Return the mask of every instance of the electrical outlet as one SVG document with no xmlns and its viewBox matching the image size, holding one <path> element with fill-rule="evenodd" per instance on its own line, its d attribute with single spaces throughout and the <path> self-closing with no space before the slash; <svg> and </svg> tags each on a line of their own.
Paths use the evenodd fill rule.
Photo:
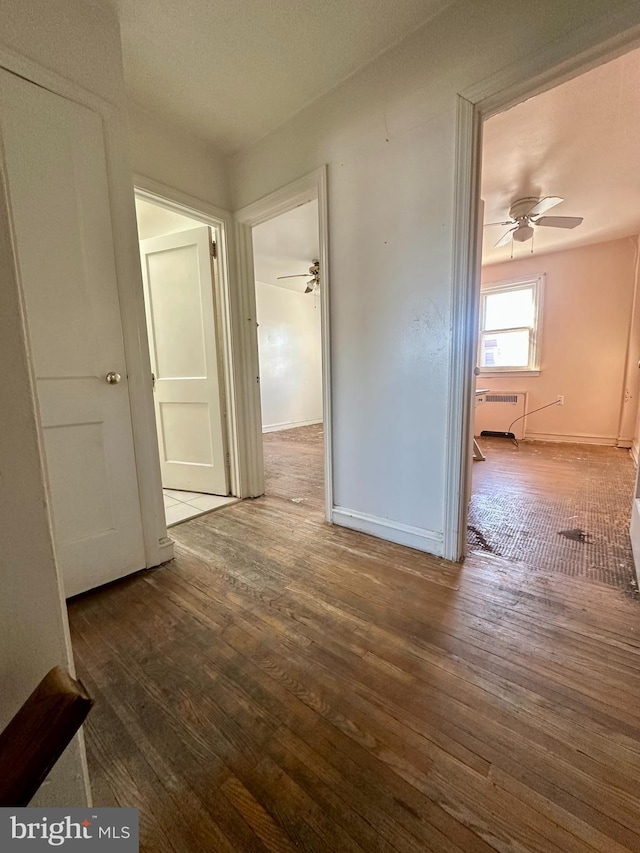
<svg viewBox="0 0 640 853">
<path fill-rule="evenodd" d="M 561 406 L 565 405 L 564 404 L 564 395 L 557 395 L 557 404 Z"/>
</svg>

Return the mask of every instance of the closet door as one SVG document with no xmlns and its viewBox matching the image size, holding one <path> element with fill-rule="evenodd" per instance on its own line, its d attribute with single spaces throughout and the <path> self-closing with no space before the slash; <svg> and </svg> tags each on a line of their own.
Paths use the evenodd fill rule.
<svg viewBox="0 0 640 853">
<path fill-rule="evenodd" d="M 142 529 L 112 235 L 102 119 L 97 113 L 0 69 L 0 133 L 10 201 L 43 433 L 57 556 L 67 597 L 113 580 L 145 566 Z"/>
</svg>

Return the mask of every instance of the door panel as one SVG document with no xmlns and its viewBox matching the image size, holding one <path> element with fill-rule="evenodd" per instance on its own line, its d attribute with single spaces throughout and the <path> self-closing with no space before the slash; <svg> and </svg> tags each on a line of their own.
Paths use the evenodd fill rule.
<svg viewBox="0 0 640 853">
<path fill-rule="evenodd" d="M 51 499 L 55 546 L 68 597 L 145 567 L 145 560 L 114 255 L 102 121 L 96 113 L 2 70 L 0 74 L 0 124 L 18 257 L 35 372 Z M 121 374 L 120 384 L 108 385 L 104 378 L 109 370 Z"/>
<path fill-rule="evenodd" d="M 215 314 L 210 228 L 203 226 L 192 230 L 145 240 L 140 242 L 152 368 L 155 375 L 155 403 L 163 487 L 222 495 L 229 494 Z"/>
</svg>

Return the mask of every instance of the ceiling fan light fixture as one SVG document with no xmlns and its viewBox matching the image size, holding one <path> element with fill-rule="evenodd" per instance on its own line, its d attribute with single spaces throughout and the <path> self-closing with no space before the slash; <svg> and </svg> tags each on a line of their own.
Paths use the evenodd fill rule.
<svg viewBox="0 0 640 853">
<path fill-rule="evenodd" d="M 519 242 L 525 242 L 532 238 L 534 233 L 533 227 L 527 224 L 519 226 L 513 233 L 513 240 Z"/>
</svg>

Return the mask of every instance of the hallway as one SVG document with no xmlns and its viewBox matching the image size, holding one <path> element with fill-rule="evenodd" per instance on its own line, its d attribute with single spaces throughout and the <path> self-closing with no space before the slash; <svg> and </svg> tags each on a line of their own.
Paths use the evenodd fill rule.
<svg viewBox="0 0 640 853">
<path fill-rule="evenodd" d="M 474 553 L 462 566 L 324 523 L 318 479 L 321 443 L 312 429 L 309 436 L 266 435 L 268 497 L 236 504 L 173 528 L 177 559 L 70 602 L 69 610 L 78 672 L 96 702 L 85 729 L 95 805 L 140 807 L 142 851 L 201 851 L 387 851 L 484 853 L 513 850 L 541 853 L 621 853 L 640 849 L 640 649 L 637 602 L 598 582 L 541 571 L 492 556 Z"/>
</svg>

